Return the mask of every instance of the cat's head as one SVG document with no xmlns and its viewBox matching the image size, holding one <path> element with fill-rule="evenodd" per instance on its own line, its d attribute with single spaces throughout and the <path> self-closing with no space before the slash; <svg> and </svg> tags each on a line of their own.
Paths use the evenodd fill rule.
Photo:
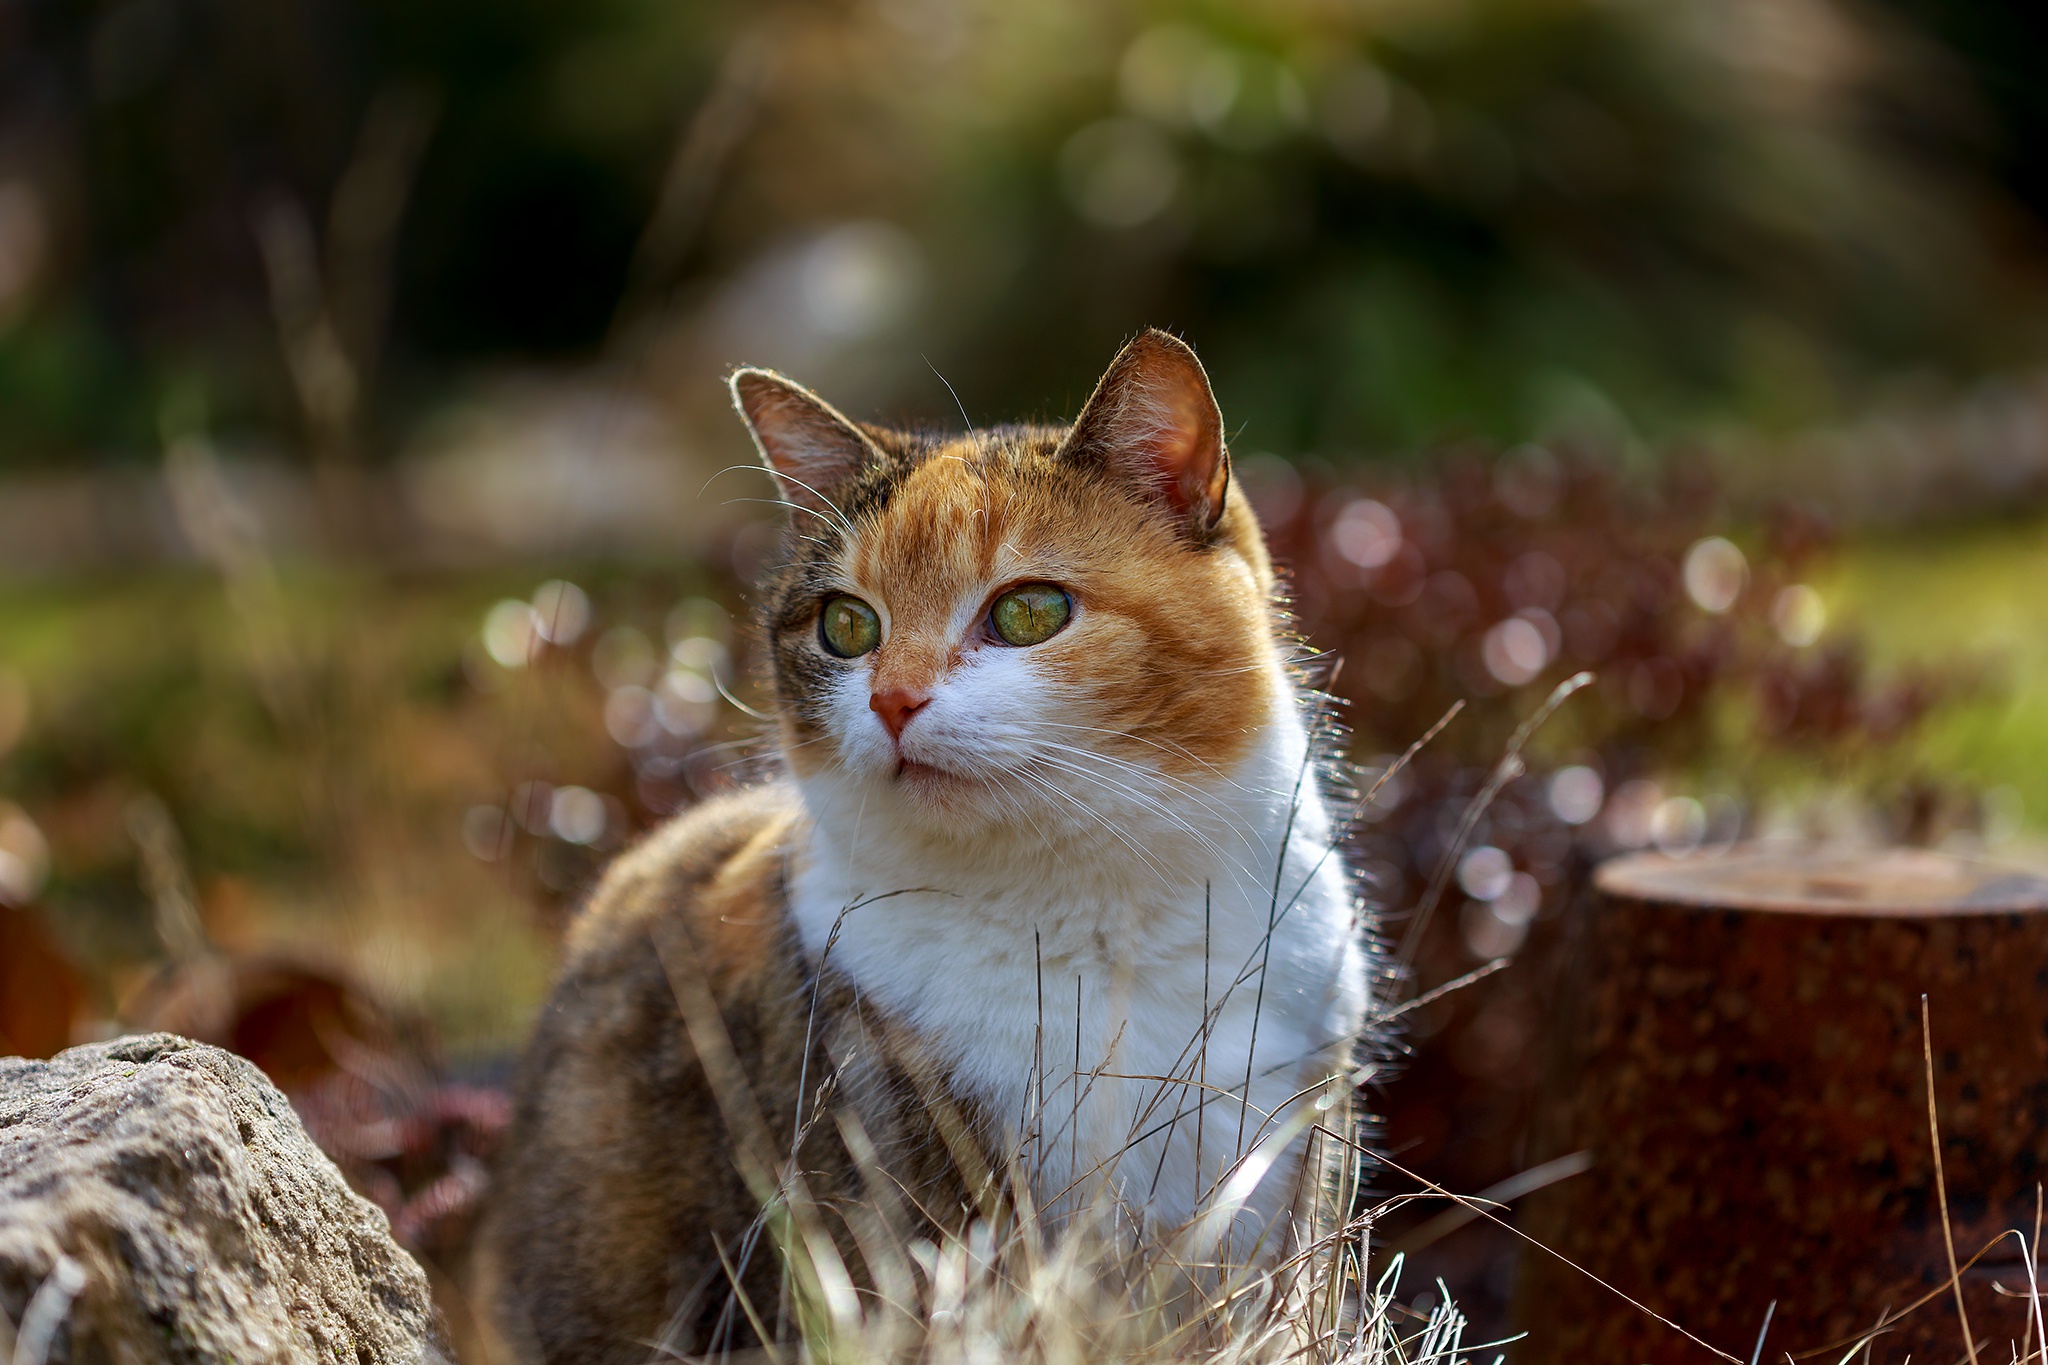
<svg viewBox="0 0 2048 1365">
<path fill-rule="evenodd" d="M 786 762 L 808 784 L 826 784 L 858 800 L 870 819 L 909 814 L 937 832 L 969 833 L 996 823 L 1051 825 L 1132 815 L 1225 777 L 1287 699 L 1275 642 L 1272 570 L 1255 517 L 1231 478 L 1221 416 L 1195 353 L 1165 332 L 1146 331 L 1118 355 L 1072 427 L 1018 426 L 936 437 L 857 424 L 785 377 L 752 368 L 733 375 L 733 395 L 791 512 L 780 563 L 766 587 L 764 616 Z"/>
</svg>

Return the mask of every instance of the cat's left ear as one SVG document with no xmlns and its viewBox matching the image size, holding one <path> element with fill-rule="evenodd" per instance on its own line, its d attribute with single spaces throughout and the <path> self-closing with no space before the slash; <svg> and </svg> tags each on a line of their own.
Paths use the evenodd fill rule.
<svg viewBox="0 0 2048 1365">
<path fill-rule="evenodd" d="M 1203 367 L 1188 344 L 1161 330 L 1151 328 L 1126 345 L 1099 382 L 1062 449 L 1061 458 L 1102 467 L 1161 504 L 1199 536 L 1213 530 L 1223 513 L 1229 481 L 1229 464 L 1220 412 Z"/>
<path fill-rule="evenodd" d="M 744 367 L 730 377 L 733 400 L 786 501 L 821 513 L 833 508 L 835 492 L 880 453 L 855 424 L 811 391 L 776 372 Z"/>
</svg>

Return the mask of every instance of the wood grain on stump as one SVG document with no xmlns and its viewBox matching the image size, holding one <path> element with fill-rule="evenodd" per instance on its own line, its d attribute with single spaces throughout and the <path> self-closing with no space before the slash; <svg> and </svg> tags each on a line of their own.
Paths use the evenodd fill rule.
<svg viewBox="0 0 2048 1365">
<path fill-rule="evenodd" d="M 1846 854 L 1749 846 L 1718 856 L 1631 855 L 1604 865 L 1575 945 L 1531 1162 L 1588 1149 L 1591 1171 L 1530 1198 L 1521 1226 L 1533 1236 L 1723 1351 L 1749 1361 L 1769 1304 L 1778 1304 L 1762 1358 L 1833 1364 L 1882 1315 L 1935 1295 L 1876 1342 L 1871 1359 L 1946 1365 L 1966 1355 L 1948 1275 L 1928 1120 L 1920 1005 L 1928 996 L 1943 1160 L 1958 1259 L 1966 1261 L 2009 1227 L 2031 1233 L 2048 1155 L 2048 880 L 1946 855 L 1905 849 Z M 1520 1263 L 1518 1362 L 1624 1365 L 1714 1358 L 1552 1256 L 1530 1249 Z M 2008 1237 L 1963 1276 L 1971 1327 L 1984 1360 L 2008 1361 L 2026 1320 L 2026 1276 L 2018 1242 Z"/>
</svg>

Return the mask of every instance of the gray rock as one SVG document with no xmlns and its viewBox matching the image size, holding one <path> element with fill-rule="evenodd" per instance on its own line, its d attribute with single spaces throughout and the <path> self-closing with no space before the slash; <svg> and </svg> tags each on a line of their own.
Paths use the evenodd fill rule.
<svg viewBox="0 0 2048 1365">
<path fill-rule="evenodd" d="M 424 1272 L 391 1240 L 385 1215 L 354 1192 L 307 1136 L 286 1100 L 251 1063 L 232 1054 L 165 1033 L 70 1049 L 49 1062 L 0 1058 L 0 1360 L 87 1365 L 153 1362 L 432 1362 L 449 1357 Z"/>
</svg>

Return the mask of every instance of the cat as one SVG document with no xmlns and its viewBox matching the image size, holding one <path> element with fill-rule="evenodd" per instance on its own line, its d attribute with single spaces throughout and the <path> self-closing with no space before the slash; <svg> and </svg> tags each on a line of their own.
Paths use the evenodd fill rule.
<svg viewBox="0 0 2048 1365">
<path fill-rule="evenodd" d="M 500 1302 L 527 1351 L 551 1361 L 639 1361 L 656 1340 L 683 1351 L 748 1336 L 733 1284 L 763 1313 L 781 1285 L 758 1224 L 761 1195 L 793 1168 L 819 1203 L 871 1198 L 844 1133 L 862 1133 L 901 1201 L 955 1224 L 981 1208 L 1007 1169 L 1053 1226 L 1078 1210 L 1111 1207 L 1155 1236 L 1206 1228 L 1206 1255 L 1277 1261 L 1320 1189 L 1305 1127 L 1343 1101 L 1383 959 L 1343 858 L 1313 699 L 1293 669 L 1278 583 L 1253 511 L 1232 478 L 1222 419 L 1205 372 L 1188 345 L 1154 329 L 1124 347 L 1071 427 L 1013 426 L 942 437 L 857 424 L 782 375 L 742 368 L 730 379 L 735 402 L 789 510 L 783 553 L 761 603 L 781 776 L 686 811 L 614 864 L 567 937 L 566 963 L 527 1052 L 487 1240 Z"/>
</svg>

